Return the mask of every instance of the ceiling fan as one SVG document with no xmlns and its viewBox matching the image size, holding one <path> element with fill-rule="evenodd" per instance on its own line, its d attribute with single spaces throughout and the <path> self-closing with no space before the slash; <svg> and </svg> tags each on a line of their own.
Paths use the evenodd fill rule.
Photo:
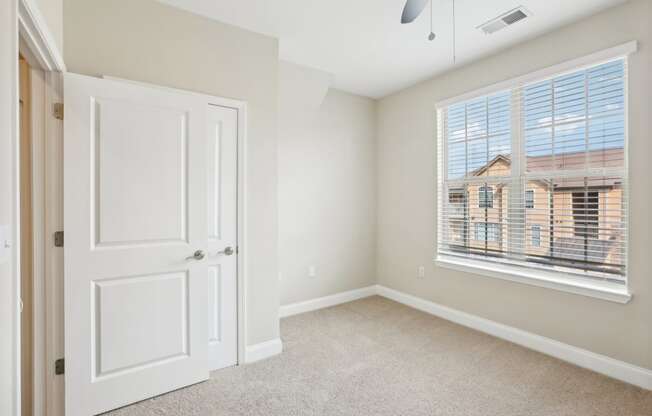
<svg viewBox="0 0 652 416">
<path fill-rule="evenodd" d="M 416 19 L 422 12 L 425 8 L 428 3 L 430 3 L 430 33 L 428 37 L 430 41 L 434 40 L 436 36 L 433 31 L 432 22 L 432 0 L 407 0 L 402 13 L 401 20 L 402 24 L 410 23 Z"/>
<path fill-rule="evenodd" d="M 402 13 L 401 19 L 401 23 L 404 24 L 410 23 L 416 19 L 422 12 L 425 8 L 425 7 L 429 2 L 432 4 L 431 0 L 407 0 Z"/>
<path fill-rule="evenodd" d="M 433 0 L 407 0 L 403 9 L 401 17 L 401 24 L 407 24 L 413 22 L 423 11 L 430 2 L 430 33 L 427 38 L 431 41 L 437 37 L 436 36 L 433 30 L 433 23 L 432 19 L 433 11 Z M 456 61 L 455 42 L 455 0 L 452 0 L 453 4 L 453 60 Z"/>
</svg>

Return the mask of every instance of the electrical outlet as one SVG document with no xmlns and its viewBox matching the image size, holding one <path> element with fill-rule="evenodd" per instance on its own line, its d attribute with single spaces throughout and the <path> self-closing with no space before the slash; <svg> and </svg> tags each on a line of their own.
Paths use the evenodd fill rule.
<svg viewBox="0 0 652 416">
<path fill-rule="evenodd" d="M 314 266 L 309 266 L 308 271 L 308 277 L 314 278 L 315 276 L 316 278 L 316 267 Z"/>
<path fill-rule="evenodd" d="M 281 281 L 283 280 L 282 272 L 279 271 L 278 274 L 278 280 Z"/>
<path fill-rule="evenodd" d="M 423 266 L 419 266 L 418 268 L 417 277 L 420 278 L 425 278 L 425 267 Z"/>
</svg>

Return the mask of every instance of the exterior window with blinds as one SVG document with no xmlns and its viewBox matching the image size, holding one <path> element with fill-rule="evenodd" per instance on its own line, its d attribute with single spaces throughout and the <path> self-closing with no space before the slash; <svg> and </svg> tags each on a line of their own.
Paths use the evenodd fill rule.
<svg viewBox="0 0 652 416">
<path fill-rule="evenodd" d="M 626 167 L 627 118 L 626 113 L 626 57 L 533 82 L 519 83 L 505 90 L 438 108 L 439 217 L 438 254 L 550 271 L 619 283 L 626 283 L 627 222 Z"/>
<path fill-rule="evenodd" d="M 525 204 L 527 209 L 535 208 L 534 207 L 534 197 L 535 191 L 533 190 L 526 190 L 525 199 Z"/>
<path fill-rule="evenodd" d="M 541 241 L 541 227 L 538 225 L 533 225 L 531 229 L 532 235 L 532 243 L 531 243 L 533 247 L 540 247 Z"/>
</svg>

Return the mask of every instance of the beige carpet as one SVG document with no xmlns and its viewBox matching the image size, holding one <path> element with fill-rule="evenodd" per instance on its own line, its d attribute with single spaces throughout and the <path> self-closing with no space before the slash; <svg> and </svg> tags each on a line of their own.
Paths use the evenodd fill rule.
<svg viewBox="0 0 652 416">
<path fill-rule="evenodd" d="M 162 415 L 259 415 L 263 416 L 288 415 L 494 415 L 607 416 L 652 416 L 652 393 L 608 378 L 518 346 L 431 316 L 380 297 L 373 297 L 339 306 L 284 319 L 280 322 L 285 353 L 268 360 L 215 372 L 209 381 L 112 412 L 111 416 Z"/>
</svg>

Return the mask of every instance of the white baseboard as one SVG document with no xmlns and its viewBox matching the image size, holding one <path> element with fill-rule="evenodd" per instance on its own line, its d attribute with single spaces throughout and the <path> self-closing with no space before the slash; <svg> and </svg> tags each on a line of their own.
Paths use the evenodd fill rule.
<svg viewBox="0 0 652 416">
<path fill-rule="evenodd" d="M 457 310 L 383 286 L 376 285 L 376 294 L 425 312 L 456 323 L 497 337 L 593 371 L 652 391 L 652 370 L 640 367 L 551 339 Z"/>
<path fill-rule="evenodd" d="M 329 307 L 375 295 L 379 295 L 436 316 L 514 343 L 625 382 L 647 389 L 652 391 L 652 370 L 641 367 L 551 339 L 445 306 L 380 285 L 376 285 L 302 302 L 286 305 L 280 307 L 280 318 Z M 281 351 L 280 340 L 279 344 L 277 353 Z M 250 351 L 247 347 L 247 357 Z M 263 343 L 252 347 L 259 347 Z"/>
<path fill-rule="evenodd" d="M 376 286 L 370 286 L 362 288 L 339 293 L 332 295 L 301 302 L 281 306 L 279 312 L 281 318 L 325 308 L 375 295 L 377 294 Z"/>
<path fill-rule="evenodd" d="M 246 346 L 245 351 L 245 363 L 251 363 L 268 358 L 281 353 L 283 348 L 282 346 L 282 342 L 280 338 L 277 338 L 272 340 L 248 346 Z"/>
</svg>

